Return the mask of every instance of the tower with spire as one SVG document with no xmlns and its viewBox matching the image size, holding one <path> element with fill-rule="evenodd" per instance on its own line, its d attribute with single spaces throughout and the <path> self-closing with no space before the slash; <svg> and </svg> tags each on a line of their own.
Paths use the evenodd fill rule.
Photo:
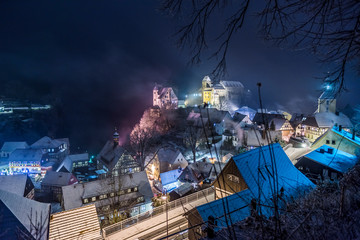
<svg viewBox="0 0 360 240">
<path fill-rule="evenodd" d="M 117 132 L 117 128 L 115 128 L 115 131 L 113 135 L 113 142 L 115 148 L 118 144 L 119 146 L 119 133 Z"/>
<path fill-rule="evenodd" d="M 336 104 L 335 91 L 333 86 L 328 77 L 325 81 L 323 86 L 324 90 L 323 92 L 318 99 L 318 107 L 317 112 L 321 113 L 324 112 L 330 112 L 335 113 L 336 111 Z"/>
</svg>

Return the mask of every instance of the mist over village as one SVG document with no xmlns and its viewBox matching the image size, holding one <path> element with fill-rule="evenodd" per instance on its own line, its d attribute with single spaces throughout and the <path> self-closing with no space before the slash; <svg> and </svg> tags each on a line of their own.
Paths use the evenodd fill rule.
<svg viewBox="0 0 360 240">
<path fill-rule="evenodd" d="M 359 78 L 360 26 L 360 2 L 351 0 L 330 2 L 326 1 L 219 1 L 215 0 L 195 1 L 173 0 L 149 1 L 82 1 L 70 2 L 3 1 L 0 5 L 0 239 L 58 240 L 67 239 L 111 240 L 122 239 L 173 239 L 360 239 L 360 85 Z"/>
</svg>

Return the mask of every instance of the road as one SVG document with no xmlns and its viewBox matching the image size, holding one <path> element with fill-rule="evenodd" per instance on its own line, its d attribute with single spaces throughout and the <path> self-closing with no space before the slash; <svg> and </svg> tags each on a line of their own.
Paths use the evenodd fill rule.
<svg viewBox="0 0 360 240">
<path fill-rule="evenodd" d="M 166 236 L 166 213 L 162 213 L 139 223 L 130 227 L 124 229 L 118 232 L 116 232 L 105 237 L 105 239 L 112 240 L 122 239 L 127 240 L 142 239 L 158 239 Z M 210 202 L 214 200 L 214 193 L 205 197 L 201 197 L 198 199 L 185 204 L 175 208 L 168 211 L 169 234 L 177 232 L 181 229 L 187 229 L 187 219 L 182 215 L 186 212 L 192 209 L 197 206 Z M 174 237 L 168 239 L 175 239 L 176 235 Z"/>
</svg>

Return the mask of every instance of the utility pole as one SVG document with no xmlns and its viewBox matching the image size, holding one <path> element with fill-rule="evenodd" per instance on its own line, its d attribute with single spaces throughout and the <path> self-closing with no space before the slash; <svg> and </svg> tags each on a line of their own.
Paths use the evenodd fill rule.
<svg viewBox="0 0 360 240">
<path fill-rule="evenodd" d="M 167 193 L 167 189 L 165 189 L 165 195 L 163 195 L 163 199 L 165 199 L 165 203 L 166 219 L 166 229 L 167 233 L 166 238 L 168 240 L 168 234 L 169 236 L 168 229 L 168 211 L 167 204 L 168 200 Z"/>
</svg>

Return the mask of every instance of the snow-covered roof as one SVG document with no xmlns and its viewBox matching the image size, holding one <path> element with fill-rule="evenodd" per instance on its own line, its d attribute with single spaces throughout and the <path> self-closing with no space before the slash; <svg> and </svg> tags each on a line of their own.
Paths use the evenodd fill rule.
<svg viewBox="0 0 360 240">
<path fill-rule="evenodd" d="M 271 140 L 268 141 L 266 137 L 265 138 L 261 137 L 263 136 L 263 130 L 258 130 L 253 128 L 249 128 L 244 131 L 244 141 L 246 141 L 247 146 L 253 146 L 257 147 L 258 146 L 262 146 L 267 145 L 276 139 L 280 140 L 281 138 L 281 132 L 279 131 L 273 131 L 269 130 L 268 133 L 270 136 Z"/>
<path fill-rule="evenodd" d="M 3 204 L 17 219 L 26 229 L 29 233 L 33 234 L 34 239 L 47 239 L 48 233 L 50 210 L 50 204 L 45 203 L 41 203 L 6 191 L 0 190 L 0 205 Z M 6 217 L 5 221 L 0 221 L 2 232 L 1 234 L 6 236 L 8 232 L 12 233 L 12 237 L 18 236 L 19 232 L 16 225 L 11 225 L 17 223 L 13 222 L 8 222 L 10 219 L 5 216 L 2 217 Z M 33 229 L 34 224 L 35 226 L 42 225 L 42 233 L 35 236 L 36 233 Z M 4 230 L 3 225 L 5 228 Z"/>
<path fill-rule="evenodd" d="M 163 148 L 159 150 L 157 154 L 159 162 L 168 162 L 169 164 L 173 164 L 178 156 L 181 154 L 179 150 L 175 150 L 170 148 Z"/>
<path fill-rule="evenodd" d="M 350 154 L 340 150 L 336 149 L 333 148 L 327 145 L 324 145 L 319 148 L 311 152 L 304 156 L 305 157 L 321 164 L 335 170 L 339 172 L 344 173 L 350 168 L 354 166 L 358 160 L 356 156 Z M 324 149 L 324 153 L 320 153 L 320 149 Z M 332 148 L 332 152 L 331 154 L 327 151 Z"/>
<path fill-rule="evenodd" d="M 72 172 L 73 168 L 73 163 L 79 161 L 87 161 L 89 158 L 88 153 L 84 153 L 80 154 L 75 154 L 66 156 L 64 160 L 63 160 L 59 166 L 56 171 L 58 172 L 59 171 L 64 167 L 68 172 Z"/>
<path fill-rule="evenodd" d="M 39 149 L 16 149 L 10 154 L 9 161 L 41 161 L 42 155 L 43 155 L 41 150 Z"/>
<path fill-rule="evenodd" d="M 14 175 L 0 176 L 0 190 L 7 191 L 18 195 L 23 197 L 25 195 L 27 181 L 28 179 L 28 175 L 26 174 L 17 174 L 19 175 Z M 29 178 L 28 187 L 31 188 L 35 188 L 32 184 L 30 179 Z"/>
<path fill-rule="evenodd" d="M 353 140 L 352 137 L 352 133 L 349 132 L 342 129 L 340 132 L 338 127 L 335 126 L 330 130 L 338 134 L 348 140 L 358 145 L 360 145 L 360 138 L 355 135 Z"/>
<path fill-rule="evenodd" d="M 122 195 L 119 197 L 119 201 L 127 200 L 135 198 L 139 196 L 144 196 L 146 202 L 150 201 L 153 196 L 153 193 L 145 171 L 129 174 L 123 175 L 116 177 L 103 179 L 85 183 L 71 185 L 62 187 L 63 196 L 64 202 L 64 209 L 67 210 L 80 207 L 83 205 L 82 199 L 118 191 L 127 189 L 135 187 L 138 187 L 138 192 L 134 192 L 127 194 Z M 103 205 L 109 201 L 109 199 L 106 199 L 95 202 L 96 206 Z"/>
<path fill-rule="evenodd" d="M 233 157 L 235 163 L 248 188 L 251 192 L 252 197 L 259 198 L 259 196 L 262 203 L 267 202 L 271 205 L 270 197 L 273 195 L 274 178 L 271 176 L 277 176 L 277 181 L 275 181 L 278 191 L 283 187 L 285 196 L 292 196 L 297 194 L 297 188 L 307 188 L 315 185 L 293 165 L 280 145 L 277 143 L 257 148 Z M 259 195 L 259 189 L 261 190 Z"/>
<path fill-rule="evenodd" d="M 45 176 L 43 180 L 42 181 L 42 185 L 56 186 L 59 187 L 65 186 L 77 183 L 78 182 L 76 178 L 72 173 L 62 172 L 47 171 Z"/>
<path fill-rule="evenodd" d="M 123 154 L 124 154 L 125 150 L 124 148 L 118 145 L 114 145 L 114 142 L 110 140 L 106 142 L 106 143 L 100 152 L 97 157 L 98 160 L 100 160 L 106 165 L 109 170 L 112 170 L 115 166 L 118 161 Z"/>
<path fill-rule="evenodd" d="M 17 149 L 25 149 L 29 148 L 29 145 L 25 142 L 5 142 L 2 147 L 1 150 L 3 152 L 12 152 Z"/>
<path fill-rule="evenodd" d="M 254 113 L 254 115 L 257 111 L 247 106 L 244 106 L 236 110 L 236 112 L 243 113 Z"/>
<path fill-rule="evenodd" d="M 220 84 L 225 88 L 244 88 L 243 84 L 241 82 L 237 81 L 220 81 Z"/>
<path fill-rule="evenodd" d="M 64 144 L 68 144 L 69 142 L 68 138 L 58 139 L 51 139 L 50 137 L 46 136 L 43 137 L 31 145 L 31 148 L 38 149 L 46 149 L 57 148 L 61 145 Z"/>
<path fill-rule="evenodd" d="M 175 192 L 181 197 L 193 189 L 193 185 L 190 183 L 184 183 L 178 187 L 175 190 L 174 188 L 174 192 Z"/>
<path fill-rule="evenodd" d="M 334 114 L 336 113 L 328 112 L 323 112 L 319 113 L 315 113 L 315 118 L 318 126 L 321 127 L 331 127 L 336 124 L 339 125 L 341 125 L 346 128 L 349 128 L 353 126 L 350 120 L 347 116 L 342 113 L 339 113 L 339 115 Z"/>
<path fill-rule="evenodd" d="M 250 190 L 246 189 L 246 190 L 233 194 L 222 199 L 219 199 L 197 207 L 196 208 L 201 217 L 204 222 L 208 221 L 210 216 L 214 217 L 217 223 L 217 227 L 213 228 L 215 232 L 227 227 L 225 217 L 224 208 L 225 206 L 228 222 L 231 217 L 231 222 L 234 223 L 239 222 L 243 220 L 250 215 L 250 209 L 249 205 L 251 201 L 252 195 Z M 223 202 L 225 205 L 224 207 Z"/>
<path fill-rule="evenodd" d="M 84 240 L 101 239 L 101 235 L 100 226 L 95 205 L 96 204 L 89 204 L 89 205 L 82 207 L 66 211 L 64 211 L 51 215 L 49 234 L 49 239 L 61 239 L 65 238 L 70 239 L 80 239 Z"/>
<path fill-rule="evenodd" d="M 167 171 L 169 172 L 160 173 L 161 182 L 163 186 L 177 181 L 182 172 L 182 170 L 180 169 L 174 169 L 176 170 Z"/>
</svg>

